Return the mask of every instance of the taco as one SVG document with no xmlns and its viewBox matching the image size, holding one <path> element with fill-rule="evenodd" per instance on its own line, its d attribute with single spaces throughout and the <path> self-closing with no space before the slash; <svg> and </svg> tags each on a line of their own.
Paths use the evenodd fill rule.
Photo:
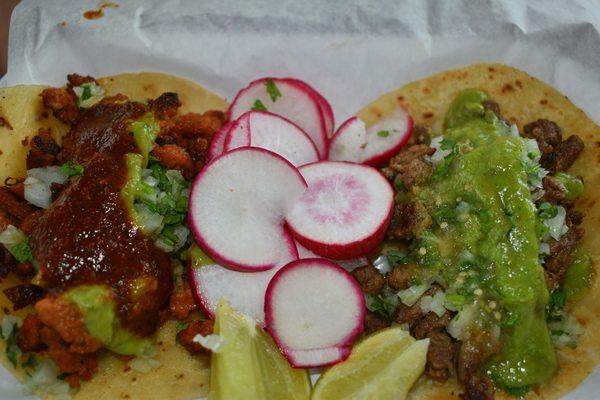
<svg viewBox="0 0 600 400">
<path fill-rule="evenodd" d="M 212 327 L 198 312 L 185 280 L 183 263 L 190 240 L 185 221 L 189 180 L 202 167 L 211 137 L 224 123 L 225 100 L 188 80 L 160 73 L 135 73 L 97 79 L 69 74 L 67 87 L 17 86 L 0 90 L 0 158 L 2 186 L 0 190 L 1 271 L 2 337 L 2 363 L 30 388 L 45 398 L 65 396 L 74 386 L 73 399 L 156 398 L 194 398 L 207 394 L 208 358 L 191 354 L 202 352 L 202 347 L 181 339 L 190 350 L 175 343 L 178 332 L 194 335 Z"/>
<path fill-rule="evenodd" d="M 415 124 L 412 139 L 381 171 L 394 185 L 396 196 L 395 212 L 388 231 L 387 256 L 397 265 L 386 277 L 386 283 L 368 294 L 365 332 L 374 332 L 393 323 L 404 324 L 417 339 L 430 338 L 426 372 L 408 396 L 413 399 L 435 399 L 456 398 L 461 391 L 466 399 L 503 398 L 518 396 L 549 399 L 559 397 L 578 385 L 600 361 L 600 340 L 596 334 L 600 323 L 600 286 L 594 268 L 600 260 L 596 230 L 600 214 L 595 189 L 600 182 L 597 144 L 600 128 L 565 97 L 546 84 L 517 69 L 497 64 L 479 64 L 431 76 L 384 95 L 357 114 L 368 125 L 376 124 L 401 104 L 412 114 Z M 372 265 L 354 273 L 364 288 L 379 277 Z M 401 297 L 398 307 L 381 307 L 394 302 L 396 293 Z"/>
</svg>

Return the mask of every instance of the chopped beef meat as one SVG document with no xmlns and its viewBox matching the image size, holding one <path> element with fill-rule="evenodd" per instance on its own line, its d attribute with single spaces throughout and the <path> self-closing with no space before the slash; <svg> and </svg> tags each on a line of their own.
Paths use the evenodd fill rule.
<svg viewBox="0 0 600 400">
<path fill-rule="evenodd" d="M 172 294 L 170 300 L 169 308 L 172 316 L 181 321 L 187 318 L 190 313 L 191 312 L 196 309 L 196 304 L 193 295 L 192 290 L 187 282 L 182 285 L 182 287 L 175 290 Z"/>
<path fill-rule="evenodd" d="M 492 355 L 497 353 L 501 348 L 501 343 L 498 338 L 493 338 L 490 331 L 485 331 L 478 333 L 473 331 L 469 339 L 461 343 L 457 358 L 457 376 L 459 381 L 466 384 L 477 372 L 483 361 L 487 359 Z"/>
<path fill-rule="evenodd" d="M 36 270 L 32 263 L 30 262 L 22 262 L 24 263 L 19 263 L 15 266 L 14 270 L 17 275 L 23 279 L 30 278 L 35 274 Z"/>
<path fill-rule="evenodd" d="M 386 328 L 390 326 L 390 323 L 385 319 L 373 312 L 367 310 L 365 316 L 364 327 L 364 331 L 363 331 L 365 335 L 369 335 L 378 331 Z"/>
<path fill-rule="evenodd" d="M 437 330 L 442 330 L 446 328 L 450 322 L 452 318 L 451 314 L 448 312 L 444 313 L 440 318 L 436 313 L 430 312 L 425 315 L 411 331 L 415 337 L 415 338 L 420 339 L 426 338 L 430 332 Z"/>
<path fill-rule="evenodd" d="M 71 352 L 82 354 L 95 352 L 103 346 L 100 341 L 87 333 L 83 317 L 77 306 L 61 298 L 47 297 L 36 303 L 34 307 L 43 323 L 57 332 L 68 347 Z"/>
<path fill-rule="evenodd" d="M 72 125 L 78 117 L 79 113 L 79 109 L 77 103 L 77 97 L 73 91 L 74 90 L 70 90 L 59 88 L 47 88 L 42 91 L 41 95 L 44 105 L 48 108 L 52 110 L 54 116 L 68 125 Z"/>
<path fill-rule="evenodd" d="M 34 304 L 44 296 L 45 292 L 43 288 L 39 286 L 31 284 L 22 284 L 15 286 L 3 290 L 6 296 L 13 304 L 13 308 L 15 311 L 23 308 L 30 305 Z"/>
<path fill-rule="evenodd" d="M 37 135 L 31 140 L 30 149 L 27 155 L 27 159 L 26 164 L 28 169 L 51 166 L 57 164 L 57 157 L 60 152 L 60 148 L 53 138 L 49 129 L 40 128 Z"/>
<path fill-rule="evenodd" d="M 18 228 L 22 231 L 27 235 L 29 235 L 34 227 L 37 221 L 41 216 L 43 214 L 44 210 L 37 210 L 32 213 L 22 220 L 18 226 Z"/>
<path fill-rule="evenodd" d="M 543 178 L 544 200 L 551 203 L 558 203 L 562 202 L 565 198 L 565 194 L 562 190 L 562 185 L 559 180 L 552 176 L 548 175 Z"/>
<path fill-rule="evenodd" d="M 169 169 L 174 169 L 179 170 L 186 179 L 191 179 L 194 175 L 194 163 L 188 152 L 182 147 L 172 144 L 168 144 L 163 146 L 159 146 L 155 145 L 152 151 L 153 155 L 158 158 L 159 163 Z"/>
<path fill-rule="evenodd" d="M 17 337 L 17 344 L 21 351 L 25 353 L 28 352 L 37 352 L 42 350 L 45 346 L 40 335 L 41 330 L 45 326 L 37 314 L 28 314 L 24 321 Z"/>
<path fill-rule="evenodd" d="M 553 154 L 554 164 L 550 171 L 565 171 L 569 169 L 584 149 L 585 146 L 583 141 L 578 135 L 572 135 L 557 146 Z"/>
<path fill-rule="evenodd" d="M 386 280 L 388 285 L 393 289 L 398 290 L 402 290 L 408 288 L 412 279 L 414 278 L 416 267 L 414 264 L 409 264 L 405 265 L 400 265 L 396 267 L 387 275 Z"/>
<path fill-rule="evenodd" d="M 353 276 L 359 284 L 364 292 L 368 294 L 377 294 L 382 290 L 385 283 L 385 279 L 373 265 L 369 265 L 357 268 L 352 271 Z"/>
<path fill-rule="evenodd" d="M 416 144 L 428 144 L 430 141 L 429 133 L 429 129 L 427 127 L 420 125 L 416 124 L 413 128 L 412 135 Z"/>
<path fill-rule="evenodd" d="M 166 92 L 162 94 L 157 98 L 149 100 L 149 106 L 153 113 L 153 114 L 162 118 L 173 118 L 181 104 L 177 93 L 170 92 Z"/>
<path fill-rule="evenodd" d="M 444 330 L 435 330 L 428 333 L 426 337 L 429 338 L 429 346 L 427 354 L 426 369 L 427 375 L 436 380 L 444 381 L 448 379 L 454 368 L 454 358 L 456 347 L 451 338 Z"/>
<path fill-rule="evenodd" d="M 567 211 L 566 220 L 567 226 L 570 228 L 574 226 L 579 225 L 583 222 L 584 214 L 581 212 L 573 208 L 569 208 Z"/>
<path fill-rule="evenodd" d="M 2 209 L 2 205 L 0 205 L 0 232 L 4 231 L 9 225 L 16 225 L 18 224 L 13 216 L 9 214 Z"/>
<path fill-rule="evenodd" d="M 73 73 L 75 74 L 68 74 L 67 77 L 67 89 L 72 91 L 73 87 L 84 85 L 82 84 L 86 83 L 97 82 L 94 78 L 88 75 L 89 76 L 83 76 Z"/>
<path fill-rule="evenodd" d="M 24 199 L 24 185 L 23 181 L 17 181 L 15 182 L 5 186 L 9 187 L 12 192 L 17 196 L 22 199 Z"/>
<path fill-rule="evenodd" d="M 428 212 L 426 207 L 419 201 L 412 201 L 407 203 L 397 203 L 394 208 L 394 212 L 387 233 L 390 237 L 395 238 L 408 239 L 422 232 L 430 226 L 432 221 L 431 217 Z"/>
<path fill-rule="evenodd" d="M 560 240 L 551 239 L 549 243 L 550 251 L 550 255 L 545 259 L 544 266 L 547 286 L 551 290 L 557 287 L 564 280 L 566 273 L 571 261 L 571 254 L 584 234 L 584 230 L 576 226 L 572 226 L 565 234 L 561 236 Z"/>
<path fill-rule="evenodd" d="M 492 111 L 498 118 L 499 119 L 505 123 L 505 124 L 510 126 L 511 123 L 502 115 L 499 104 L 496 102 L 492 100 L 486 100 L 482 102 L 482 105 L 486 111 L 487 110 Z"/>
<path fill-rule="evenodd" d="M 7 213 L 19 221 L 24 219 L 36 210 L 36 208 L 17 196 L 7 187 L 2 186 L 0 188 L 0 207 Z"/>
<path fill-rule="evenodd" d="M 394 313 L 393 319 L 395 323 L 402 324 L 407 323 L 412 330 L 418 323 L 423 316 L 422 311 L 418 303 L 411 306 L 409 306 L 402 304 L 401 303 Z"/>
<path fill-rule="evenodd" d="M 62 192 L 63 191 L 68 187 L 68 183 L 61 184 L 54 182 L 52 182 L 50 186 L 51 196 L 51 200 L 52 202 L 56 200 Z"/>
<path fill-rule="evenodd" d="M 544 158 L 551 154 L 556 146 L 562 141 L 562 132 L 560 127 L 552 121 L 541 119 L 535 121 L 525 125 L 523 129 L 524 136 L 535 139 Z"/>
<path fill-rule="evenodd" d="M 461 400 L 494 400 L 495 396 L 494 395 L 495 392 L 493 382 L 487 377 L 480 377 L 473 375 L 465 385 L 465 392 L 460 395 Z"/>
<path fill-rule="evenodd" d="M 407 190 L 413 186 L 424 182 L 429 176 L 433 170 L 432 166 L 429 162 L 425 161 L 424 156 L 433 154 L 436 150 L 424 144 L 416 144 L 402 150 L 390 160 L 388 167 L 382 169 L 382 173 L 389 179 L 393 181 L 395 184 L 401 182 Z"/>
<path fill-rule="evenodd" d="M 174 124 L 166 134 L 173 137 L 180 138 L 186 138 L 203 137 L 211 140 L 213 136 L 226 122 L 226 117 L 223 112 L 212 110 L 202 114 L 194 113 L 190 113 L 182 115 L 176 118 Z"/>
<path fill-rule="evenodd" d="M 404 164 L 403 168 L 399 170 L 401 178 L 402 183 L 405 188 L 409 189 L 426 181 L 428 177 L 429 177 L 433 170 L 433 166 L 431 164 L 420 159 L 414 159 Z M 398 178 L 396 177 L 393 183 L 396 183 Z"/>
<path fill-rule="evenodd" d="M 191 354 L 209 354 L 210 350 L 205 348 L 199 343 L 192 341 L 198 335 L 207 336 L 213 332 L 214 324 L 214 320 L 206 320 L 204 321 L 193 321 L 184 329 L 177 334 L 177 341 L 188 350 Z"/>
<path fill-rule="evenodd" d="M 14 258 L 11 254 L 4 246 L 0 245 L 0 279 L 5 278 L 10 272 L 14 270 L 15 262 Z"/>
</svg>

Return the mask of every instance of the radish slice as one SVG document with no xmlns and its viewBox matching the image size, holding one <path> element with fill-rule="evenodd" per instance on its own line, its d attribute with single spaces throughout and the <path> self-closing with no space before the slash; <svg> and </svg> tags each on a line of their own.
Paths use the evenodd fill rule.
<svg viewBox="0 0 600 400">
<path fill-rule="evenodd" d="M 344 162 L 323 161 L 301 167 L 300 171 L 308 183 L 308 188 L 286 217 L 290 231 L 298 242 L 315 253 L 324 257 L 335 259 L 350 259 L 364 256 L 374 249 L 384 236 L 392 214 L 393 206 L 393 190 L 389 183 L 376 169 L 363 165 Z"/>
<path fill-rule="evenodd" d="M 283 116 L 296 124 L 306 132 L 314 143 L 322 159 L 327 157 L 327 130 L 324 117 L 322 113 L 319 101 L 312 91 L 307 89 L 305 85 L 300 84 L 293 80 L 273 78 L 262 78 L 252 82 L 237 94 L 228 111 L 228 116 L 230 120 L 236 119 L 246 112 L 252 110 L 268 111 Z"/>
<path fill-rule="evenodd" d="M 276 273 L 267 287 L 265 303 L 266 327 L 286 357 L 294 367 L 311 367 L 328 365 L 342 361 L 350 355 L 352 343 L 362 331 L 365 312 L 365 300 L 359 285 L 349 273 L 334 263 L 325 259 L 313 258 L 291 262 Z"/>
<path fill-rule="evenodd" d="M 350 161 L 375 166 L 384 165 L 408 140 L 413 130 L 413 120 L 409 113 L 402 107 L 397 107 L 393 113 L 376 124 L 366 128 L 364 122 L 357 117 L 352 117 L 340 126 L 330 142 L 329 159 L 336 161 Z"/>
<path fill-rule="evenodd" d="M 212 139 L 206 158 L 206 162 L 208 163 L 223 153 L 224 149 L 225 140 L 229 131 L 233 127 L 233 122 L 230 121 L 223 126 L 220 130 L 216 132 Z"/>
<path fill-rule="evenodd" d="M 290 254 L 296 254 L 294 241 L 283 227 L 285 215 L 305 190 L 306 184 L 298 170 L 282 157 L 266 150 L 257 148 L 243 147 L 224 154 L 214 160 L 197 175 L 191 190 L 189 203 L 189 222 L 198 244 L 218 263 L 234 269 L 249 271 L 267 270 L 289 259 Z"/>
<path fill-rule="evenodd" d="M 232 307 L 255 319 L 258 324 L 264 327 L 265 323 L 264 308 L 265 294 L 268 284 L 276 272 L 282 268 L 287 262 L 297 259 L 296 254 L 289 254 L 288 260 L 268 271 L 248 273 L 230 270 L 215 263 L 201 266 L 195 266 L 193 260 L 190 264 L 188 274 L 196 301 L 207 315 L 214 317 L 218 303 L 222 298 L 226 298 Z"/>
<path fill-rule="evenodd" d="M 251 111 L 244 114 L 237 120 L 227 136 L 224 148 L 226 152 L 238 147 L 249 146 L 263 148 L 269 150 L 282 156 L 295 166 L 300 166 L 319 160 L 318 152 L 313 142 L 303 130 L 287 119 L 271 113 L 259 111 Z"/>
<path fill-rule="evenodd" d="M 366 257 L 361 257 L 361 258 L 346 260 L 331 260 L 346 270 L 350 272 L 357 268 L 368 265 L 370 263 Z M 304 247 L 300 243 L 296 242 L 296 247 L 298 251 L 298 258 L 301 259 L 314 258 L 318 258 L 319 256 L 313 252 Z"/>
<path fill-rule="evenodd" d="M 332 108 L 329 102 L 317 91 L 310 85 L 303 81 L 292 78 L 282 78 L 285 80 L 293 81 L 303 86 L 308 90 L 312 92 L 319 104 L 320 110 L 323 115 L 328 138 L 332 137 L 334 133 L 335 122 Z"/>
</svg>

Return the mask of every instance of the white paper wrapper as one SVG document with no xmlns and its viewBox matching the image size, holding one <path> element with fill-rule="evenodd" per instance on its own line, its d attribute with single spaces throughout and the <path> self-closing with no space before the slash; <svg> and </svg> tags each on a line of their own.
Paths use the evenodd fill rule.
<svg viewBox="0 0 600 400">
<path fill-rule="evenodd" d="M 75 72 L 100 76 L 129 71 L 154 70 L 185 76 L 230 99 L 252 79 L 265 75 L 298 77 L 315 86 L 332 103 L 338 124 L 381 94 L 438 71 L 480 61 L 501 62 L 520 68 L 549 83 L 565 94 L 597 122 L 600 117 L 600 7 L 591 1 L 550 1 L 525 3 L 514 1 L 416 1 L 399 4 L 395 0 L 351 4 L 343 0 L 302 2 L 296 0 L 272 1 L 179 0 L 116 1 L 120 7 L 104 9 L 104 18 L 85 20 L 83 13 L 98 6 L 96 2 L 71 0 L 37 1 L 22 2 L 15 10 L 11 21 L 8 73 L 0 83 L 8 86 L 21 83 L 64 84 L 66 73 Z M 600 391 L 600 374 L 597 370 L 568 399 L 590 399 Z M 0 368 L 0 398 L 10 400 L 22 398 L 11 376 Z"/>
</svg>

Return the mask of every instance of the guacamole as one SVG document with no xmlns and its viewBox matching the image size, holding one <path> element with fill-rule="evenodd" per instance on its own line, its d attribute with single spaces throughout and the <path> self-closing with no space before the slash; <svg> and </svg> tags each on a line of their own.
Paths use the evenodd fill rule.
<svg viewBox="0 0 600 400">
<path fill-rule="evenodd" d="M 468 309 L 469 330 L 487 331 L 499 336 L 500 349 L 480 368 L 500 387 L 513 391 L 542 383 L 552 377 L 557 367 L 557 361 L 546 323 L 545 311 L 549 296 L 539 256 L 540 242 L 537 211 L 532 200 L 528 163 L 523 161 L 531 153 L 526 140 L 520 137 L 491 111 L 485 109 L 483 103 L 487 98 L 486 94 L 477 90 L 468 90 L 460 94 L 451 105 L 446 117 L 441 148 L 444 155 L 425 184 L 411 188 L 411 195 L 421 201 L 432 215 L 433 223 L 423 232 L 417 235 L 412 254 L 427 280 L 439 282 L 448 287 L 446 302 L 452 301 L 458 312 L 454 320 L 468 315 L 460 310 Z M 462 337 L 467 341 L 475 332 L 463 332 Z"/>
</svg>

